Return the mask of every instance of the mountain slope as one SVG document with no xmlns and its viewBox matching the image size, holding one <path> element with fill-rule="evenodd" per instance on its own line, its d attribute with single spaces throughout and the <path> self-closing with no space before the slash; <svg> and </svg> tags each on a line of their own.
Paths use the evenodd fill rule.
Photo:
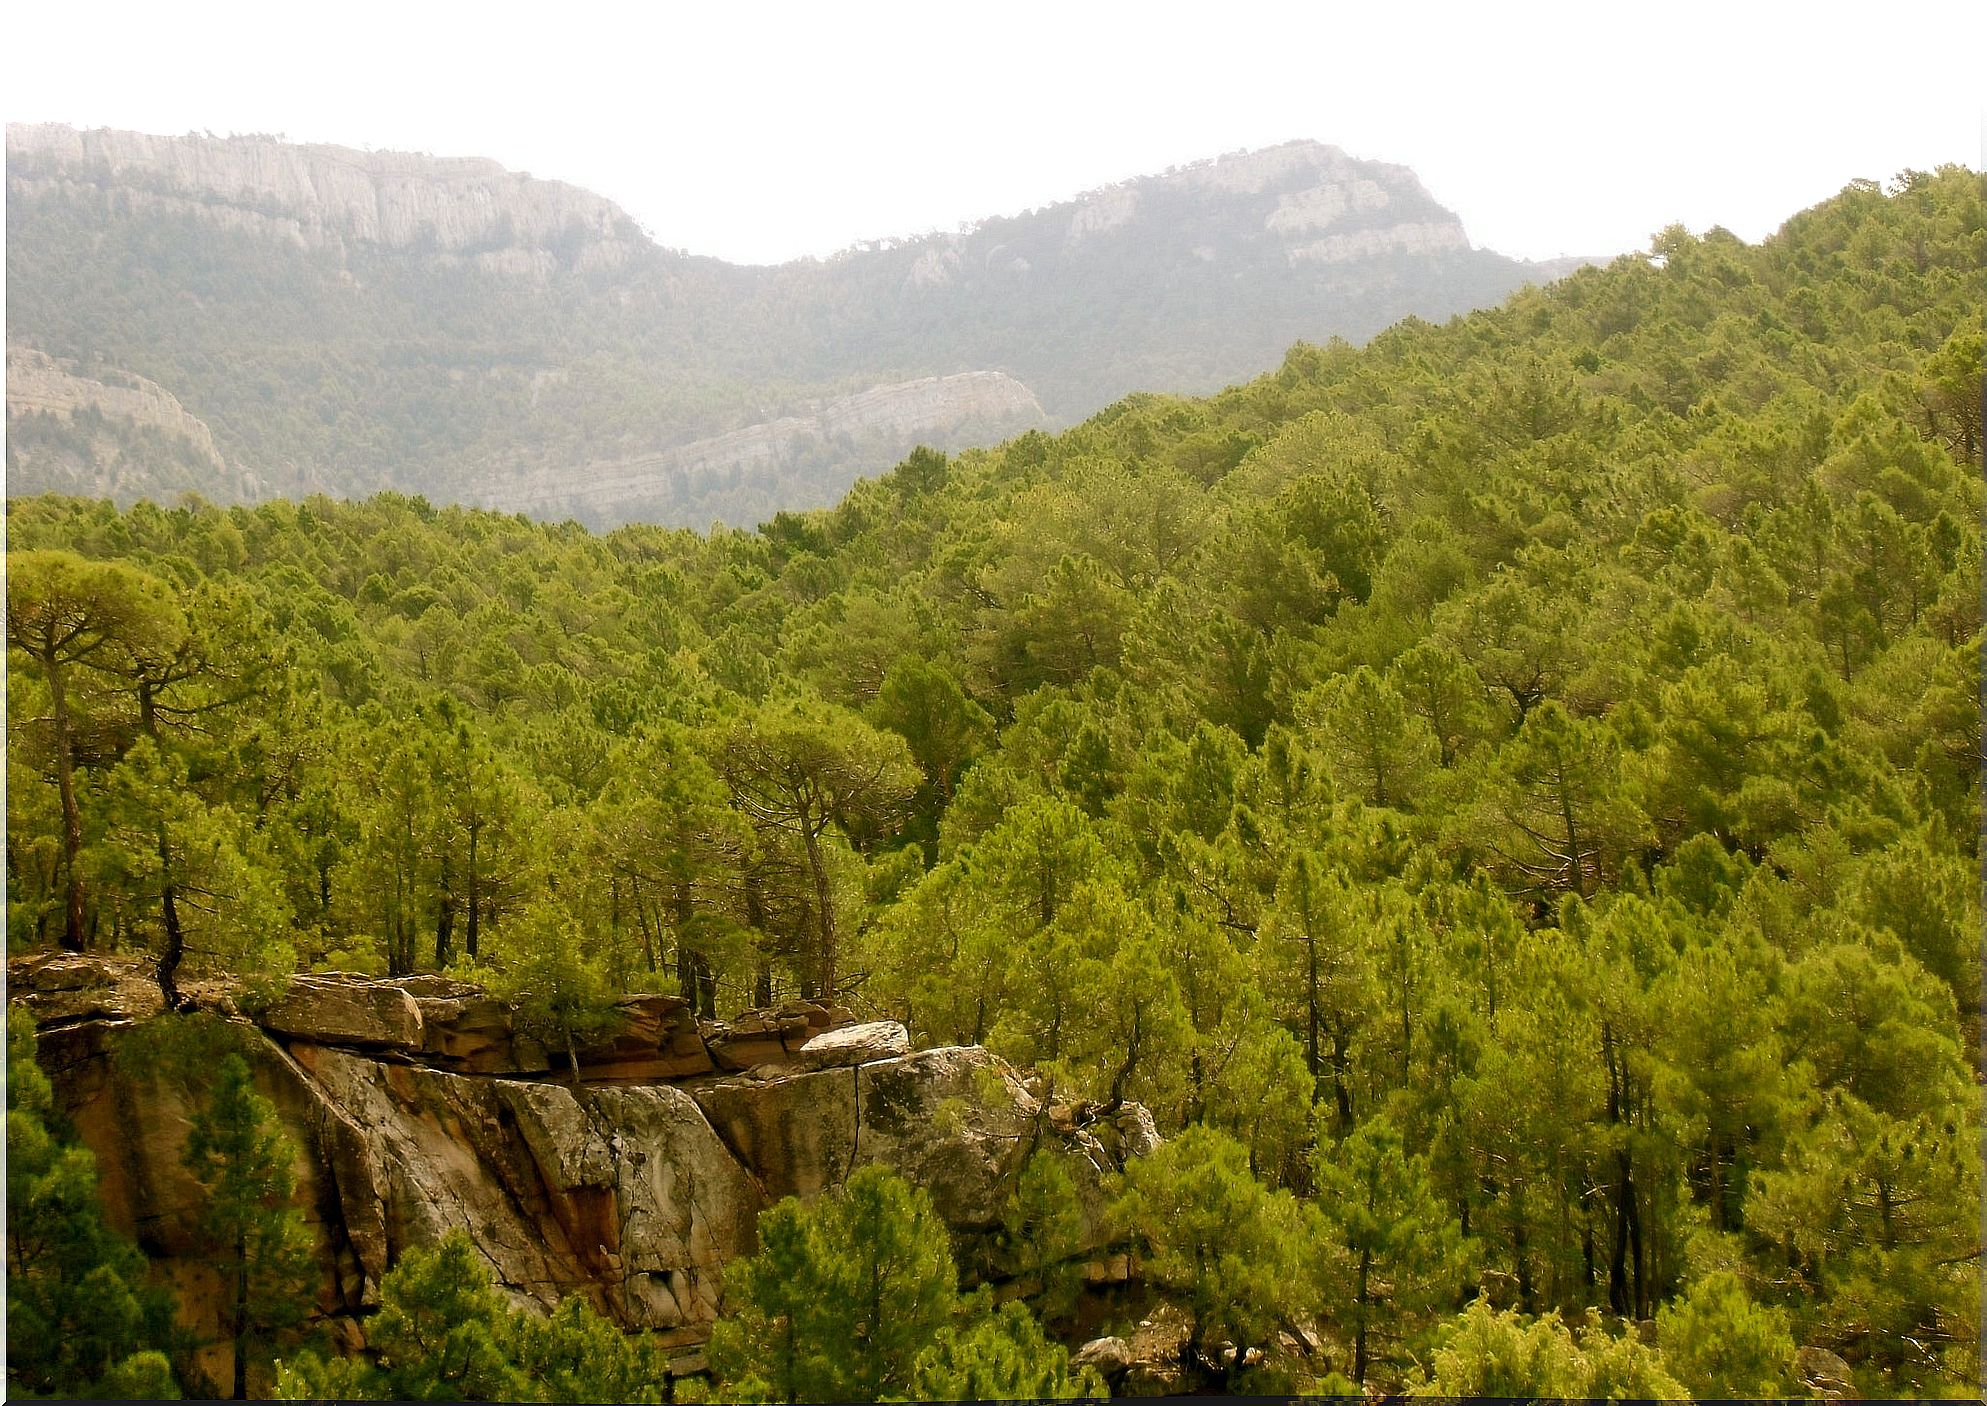
<svg viewBox="0 0 1987 1406">
<path fill-rule="evenodd" d="M 1093 1313 L 1052 1297 L 1102 1257 L 1013 1225 L 1095 1225 L 1096 1205 L 1016 1167 L 1034 1137 L 988 1142 L 949 1100 L 839 1102 L 866 1155 L 907 1126 L 958 1130 L 1021 1177 L 971 1219 L 1031 1257 L 1013 1293 L 1084 1336 L 1130 1304 L 1149 1324 L 1207 1303 L 1174 1226 L 1247 1244 L 1263 1272 L 1224 1289 L 1264 1346 L 1238 1384 L 1212 1328 L 1199 1362 L 1168 1343 L 1161 1389 L 1343 1393 L 1348 1361 L 1371 1392 L 1683 1399 L 1979 1396 L 1982 312 L 1987 306 L 1987 177 L 1951 168 L 1851 186 L 1760 243 L 1686 234 L 1445 325 L 1403 324 L 1361 348 L 1298 346 L 1276 371 L 1206 399 L 1135 395 L 1065 432 L 906 461 L 827 511 L 778 516 L 761 531 L 583 530 L 408 499 L 129 511 L 53 494 L 10 505 L 9 948 L 93 947 L 95 956 L 32 959 L 58 1051 L 101 990 L 84 965 L 115 958 L 154 1012 L 216 975 L 370 971 L 406 984 L 384 1049 L 502 1054 L 502 1035 L 453 978 L 593 1001 L 674 987 L 678 1014 L 754 1013 L 706 1036 L 751 1070 L 800 995 L 1044 1071 L 1042 1132 L 1108 1140 L 1106 1108 L 1142 1103 L 1162 1139 L 1111 1218 L 1113 1275 Z M 624 1285 L 645 1266 L 600 1176 L 536 1225 L 625 1258 L 537 1283 Z M 768 1114 L 751 1146 L 816 1147 L 805 1088 L 746 1072 Z M 497 1082 L 380 1115 L 362 1142 L 430 1114 L 501 1133 Z M 481 1193 L 469 1227 L 498 1266 L 538 1254 L 529 1226 Z M 1382 1246 L 1379 1297 L 1349 1293 L 1376 1203 L 1419 1244 Z M 107 643 L 70 665 L 37 650 L 81 604 Z M 375 1191 L 406 1183 L 339 1165 L 351 1225 L 377 1224 Z M 479 1177 L 476 1161 L 431 1138 L 413 1161 Z M 1530 1371 L 1487 1382 L 1467 1350 L 1484 1342 Z M 615 1073 L 662 1054 L 613 1042 Z M 435 1089 L 444 1071 L 379 1067 Z M 50 706 L 62 667 L 70 722 Z"/>
<path fill-rule="evenodd" d="M 219 499 L 401 488 L 445 500 L 576 514 L 588 522 L 750 520 L 780 508 L 822 505 L 918 443 L 982 444 L 1043 422 L 1067 423 L 1132 390 L 1204 391 L 1264 370 L 1296 339 L 1365 338 L 1409 314 L 1441 319 L 1559 271 L 1472 249 L 1460 223 L 1406 171 L 1306 141 L 1201 163 L 955 233 L 874 245 L 776 267 L 739 267 L 658 247 L 614 204 L 583 190 L 506 171 L 494 163 L 294 145 L 263 137 L 175 137 L 16 124 L 8 129 L 9 344 L 74 362 L 82 375 L 153 380 L 209 427 L 228 469 L 197 486 Z M 82 469 L 27 446 L 8 460 L 16 492 L 99 483 L 124 498 L 185 488 L 182 477 Z M 766 426 L 828 414 L 837 432 L 799 440 Z"/>
</svg>

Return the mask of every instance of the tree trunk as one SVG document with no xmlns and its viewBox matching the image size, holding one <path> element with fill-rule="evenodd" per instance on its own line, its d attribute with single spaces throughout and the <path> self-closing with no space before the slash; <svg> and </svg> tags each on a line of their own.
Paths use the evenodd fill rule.
<svg viewBox="0 0 1987 1406">
<path fill-rule="evenodd" d="M 706 1019 L 715 1019 L 715 974 L 710 961 L 701 951 L 685 943 L 683 935 L 695 918 L 694 889 L 688 881 L 680 881 L 674 885 L 672 904 L 678 944 L 678 976 L 680 993 L 691 1002 L 694 1010 Z"/>
<path fill-rule="evenodd" d="M 1316 939 L 1309 910 L 1309 894 L 1305 885 L 1300 882 L 1298 888 L 1304 910 L 1302 914 L 1307 963 L 1307 1062 L 1315 1091 L 1321 1079 L 1320 1044 L 1321 1015 L 1318 996 L 1319 964 Z"/>
<path fill-rule="evenodd" d="M 1368 1329 L 1369 1280 L 1372 1256 L 1370 1248 L 1362 1248 L 1358 1265 L 1355 1296 L 1356 1318 L 1353 1377 L 1355 1382 L 1363 1386 L 1368 1368 Z"/>
<path fill-rule="evenodd" d="M 468 862 L 465 943 L 466 955 L 473 961 L 478 955 L 481 910 L 480 877 L 478 862 L 478 845 L 480 824 L 471 824 L 468 833 Z"/>
<path fill-rule="evenodd" d="M 86 949 L 84 928 L 85 888 L 78 864 L 82 841 L 80 810 L 75 790 L 72 730 L 61 667 L 51 655 L 42 660 L 50 688 L 52 721 L 55 735 L 55 759 L 63 822 L 63 858 L 65 877 L 65 917 L 62 944 L 65 949 L 77 953 Z"/>
<path fill-rule="evenodd" d="M 1133 1026 L 1125 1057 L 1116 1070 L 1112 1079 L 1105 1111 L 1113 1116 L 1122 1108 L 1126 1087 L 1139 1062 L 1142 1043 L 1142 1011 L 1134 1015 Z M 1197 1052 L 1194 1060 L 1200 1060 Z"/>
<path fill-rule="evenodd" d="M 456 910 L 456 901 L 450 881 L 450 866 L 444 856 L 440 878 L 440 892 L 437 899 L 435 942 L 435 965 L 438 970 L 446 969 L 453 954 L 453 935 Z"/>
<path fill-rule="evenodd" d="M 173 1012 L 181 1007 L 181 997 L 176 984 L 176 974 L 185 953 L 184 935 L 178 912 L 176 885 L 168 880 L 163 883 L 161 892 L 162 918 L 166 941 L 157 969 L 158 980 L 166 1009 Z M 170 874 L 170 853 L 166 834 L 162 826 L 157 833 L 158 852 L 163 874 Z"/>
<path fill-rule="evenodd" d="M 1333 1080 L 1334 1104 L 1338 1130 L 1342 1135 L 1349 1132 L 1353 1125 L 1353 1109 L 1349 1080 L 1349 1058 L 1342 1032 L 1335 1028 L 1332 1033 L 1332 1048 L 1330 1058 Z"/>
<path fill-rule="evenodd" d="M 249 1267 L 245 1237 L 239 1237 L 236 1244 L 234 1297 L 232 1319 L 233 1351 L 233 1399 L 247 1400 L 247 1386 Z"/>
<path fill-rule="evenodd" d="M 1536 1314 L 1536 1300 L 1528 1250 L 1528 1233 L 1522 1217 L 1514 1218 L 1512 1229 L 1515 1267 L 1520 1310 L 1527 1315 Z"/>
<path fill-rule="evenodd" d="M 748 924 L 754 933 L 764 936 L 765 916 L 760 879 L 756 870 L 748 867 L 744 874 L 744 894 Z M 770 960 L 764 955 L 763 944 L 756 971 L 753 999 L 756 1006 L 762 1009 L 772 1006 L 772 976 Z"/>
<path fill-rule="evenodd" d="M 824 1002 L 833 1002 L 837 981 L 837 939 L 831 885 L 819 841 L 819 830 L 811 826 L 803 830 L 806 851 L 816 893 L 819 946 L 818 961 L 819 980 L 817 997 Z"/>
</svg>

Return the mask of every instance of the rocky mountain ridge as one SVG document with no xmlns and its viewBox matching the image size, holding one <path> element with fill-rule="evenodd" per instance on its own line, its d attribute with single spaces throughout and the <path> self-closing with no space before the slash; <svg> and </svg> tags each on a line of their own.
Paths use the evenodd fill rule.
<svg viewBox="0 0 1987 1406">
<path fill-rule="evenodd" d="M 631 217 L 605 198 L 562 182 L 538 180 L 484 158 L 447 158 L 319 144 L 294 144 L 266 135 L 162 136 L 108 129 L 79 130 L 60 124 L 9 123 L 6 136 L 10 185 L 20 195 L 88 185 L 115 192 L 133 208 L 192 213 L 217 225 L 342 250 L 346 240 L 474 259 L 487 272 L 544 276 L 551 246 L 561 242 L 582 247 L 584 267 L 614 267 L 649 243 Z"/>
<path fill-rule="evenodd" d="M 272 137 L 174 137 L 17 124 L 8 126 L 9 347 L 75 364 L 83 376 L 128 375 L 154 382 L 211 431 L 223 468 L 202 474 L 182 466 L 147 479 L 117 444 L 9 447 L 12 491 L 101 491 L 123 500 L 196 486 L 219 501 L 392 489 L 611 526 L 629 520 L 741 524 L 838 499 L 861 474 L 882 472 L 919 441 L 950 450 L 1073 421 L 1133 391 L 1203 392 L 1270 368 L 1295 340 L 1364 339 L 1407 315 L 1443 319 L 1564 271 L 1472 248 L 1461 224 L 1406 170 L 1311 141 L 1231 154 L 951 233 L 880 242 L 778 266 L 737 266 L 660 247 L 609 199 L 482 161 L 288 144 Z"/>
<path fill-rule="evenodd" d="M 135 1237 L 179 1293 L 183 1321 L 214 1341 L 221 1291 L 194 1252 L 193 1215 L 200 1198 L 180 1160 L 198 1090 L 169 1053 L 177 1038 L 241 1051 L 298 1149 L 296 1204 L 312 1227 L 324 1273 L 314 1317 L 350 1344 L 400 1251 L 465 1229 L 513 1300 L 546 1309 L 575 1292 L 628 1328 L 652 1330 L 678 1352 L 677 1370 L 701 1370 L 699 1350 L 720 1307 L 723 1264 L 754 1249 L 756 1213 L 784 1195 L 814 1196 L 869 1163 L 885 1163 L 930 1191 L 956 1237 L 984 1267 L 1008 1182 L 1033 1138 L 1059 1139 L 1088 1179 L 1090 1244 L 1102 1245 L 1102 1178 L 1157 1143 L 1150 1114 L 1132 1104 L 1105 1120 L 1045 1106 L 1020 1073 L 977 1046 L 913 1051 L 897 1023 L 852 1024 L 847 1013 L 803 1002 L 725 1022 L 698 1022 L 677 996 L 624 997 L 616 1033 L 578 1051 L 577 1073 L 520 1028 L 512 1010 L 480 988 L 433 974 L 390 980 L 338 974 L 294 978 L 272 996 L 225 982 L 183 982 L 191 1011 L 169 1015 L 149 965 L 133 959 L 45 953 L 9 962 L 9 997 L 31 1011 L 58 1102 L 95 1156 L 110 1222 Z M 207 1349 L 209 1373 L 225 1381 L 226 1347 Z"/>
</svg>

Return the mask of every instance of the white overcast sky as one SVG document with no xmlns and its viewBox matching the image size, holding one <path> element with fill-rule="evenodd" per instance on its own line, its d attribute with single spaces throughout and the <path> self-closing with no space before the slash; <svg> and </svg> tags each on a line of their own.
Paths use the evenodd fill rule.
<svg viewBox="0 0 1987 1406">
<path fill-rule="evenodd" d="M 1860 4 L 1589 0 L 1578 4 L 1198 3 L 651 4 L 539 3 L 106 3 L 11 5 L 0 25 L 6 118 L 163 132 L 277 132 L 294 139 L 494 158 L 513 168 L 575 183 L 617 200 L 665 244 L 738 261 L 768 262 L 1042 205 L 1109 182 L 1229 151 L 1306 136 L 1413 168 L 1481 245 L 1524 257 L 1623 252 L 1673 220 L 1757 238 L 1850 180 L 1958 161 L 1979 169 L 1987 120 L 1987 4 L 1897 0 Z"/>
</svg>

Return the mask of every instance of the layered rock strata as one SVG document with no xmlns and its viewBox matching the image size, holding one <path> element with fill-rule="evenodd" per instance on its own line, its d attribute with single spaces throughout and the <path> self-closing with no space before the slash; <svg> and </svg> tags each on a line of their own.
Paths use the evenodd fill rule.
<svg viewBox="0 0 1987 1406">
<path fill-rule="evenodd" d="M 814 1196 L 879 1161 L 929 1190 L 970 1258 L 979 1263 L 1022 1155 L 1044 1137 L 1075 1151 L 1085 1198 L 1097 1208 L 1104 1176 L 1153 1142 L 1149 1115 L 1134 1107 L 1080 1130 L 1067 1111 L 1043 1109 L 1018 1072 L 977 1046 L 915 1051 L 894 1021 L 856 1025 L 840 1010 L 803 1002 L 722 1023 L 699 1023 L 679 997 L 651 994 L 624 998 L 615 1034 L 580 1049 L 576 1072 L 520 1026 L 510 1008 L 480 988 L 433 975 L 384 980 L 337 974 L 297 977 L 271 999 L 223 982 L 182 982 L 195 1011 L 168 1016 L 146 965 L 124 958 L 38 955 L 9 963 L 9 997 L 32 1013 L 59 1102 L 97 1159 L 108 1217 L 159 1262 L 195 1332 L 215 1340 L 220 1290 L 199 1260 L 192 1226 L 202 1196 L 180 1162 L 185 1138 L 217 1050 L 240 1050 L 297 1148 L 297 1205 L 313 1227 L 324 1272 L 316 1312 L 355 1342 L 355 1320 L 376 1305 L 379 1282 L 403 1250 L 463 1229 L 515 1301 L 547 1307 L 576 1292 L 629 1328 L 653 1331 L 691 1357 L 720 1309 L 723 1265 L 754 1248 L 757 1212 L 784 1195 Z"/>
</svg>

